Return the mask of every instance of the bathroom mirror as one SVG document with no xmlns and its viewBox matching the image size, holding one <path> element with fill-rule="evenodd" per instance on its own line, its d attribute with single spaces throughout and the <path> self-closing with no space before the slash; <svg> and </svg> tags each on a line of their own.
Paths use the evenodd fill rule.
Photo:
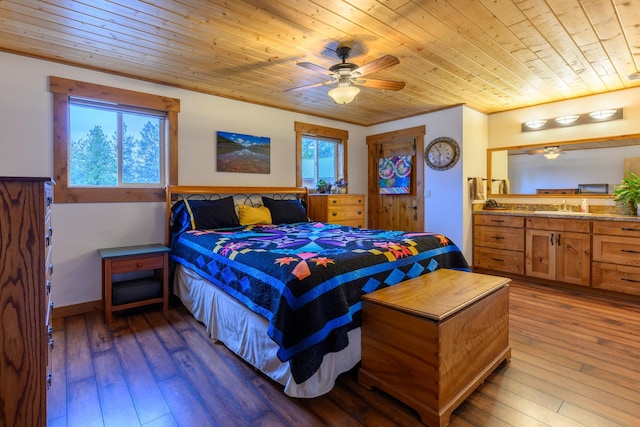
<svg viewBox="0 0 640 427">
<path fill-rule="evenodd" d="M 624 176 L 625 168 L 640 174 L 640 134 L 615 136 L 614 137 L 520 146 L 487 149 L 487 166 L 489 186 L 489 194 L 495 196 L 554 196 L 583 197 L 588 194 L 590 198 L 609 197 Z"/>
</svg>

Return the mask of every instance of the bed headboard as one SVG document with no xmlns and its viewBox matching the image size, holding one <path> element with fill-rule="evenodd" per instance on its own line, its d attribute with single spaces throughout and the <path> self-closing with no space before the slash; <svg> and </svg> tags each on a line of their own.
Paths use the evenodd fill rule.
<svg viewBox="0 0 640 427">
<path fill-rule="evenodd" d="M 190 186 L 170 185 L 166 187 L 166 213 L 165 236 L 165 244 L 169 244 L 170 234 L 169 232 L 171 223 L 171 209 L 174 203 L 184 199 L 193 200 L 213 200 L 233 196 L 235 205 L 242 204 L 256 206 L 260 205 L 262 201 L 261 196 L 265 195 L 275 199 L 299 199 L 308 205 L 309 199 L 308 189 L 305 187 L 235 187 L 213 186 Z"/>
</svg>

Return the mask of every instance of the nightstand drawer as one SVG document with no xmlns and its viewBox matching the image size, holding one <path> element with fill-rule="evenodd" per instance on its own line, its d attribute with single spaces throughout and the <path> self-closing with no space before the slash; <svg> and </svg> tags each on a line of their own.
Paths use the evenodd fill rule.
<svg viewBox="0 0 640 427">
<path fill-rule="evenodd" d="M 154 255 L 146 257 L 138 257 L 130 259 L 114 260 L 111 263 L 111 270 L 112 274 L 117 274 L 149 270 L 163 268 L 163 254 L 158 255 Z"/>
</svg>

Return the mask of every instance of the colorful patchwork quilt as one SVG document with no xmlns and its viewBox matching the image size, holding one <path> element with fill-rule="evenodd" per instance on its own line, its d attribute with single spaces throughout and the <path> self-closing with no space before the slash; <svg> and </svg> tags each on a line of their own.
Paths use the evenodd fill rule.
<svg viewBox="0 0 640 427">
<path fill-rule="evenodd" d="M 348 346 L 347 332 L 361 324 L 361 295 L 442 268 L 448 268 L 469 271 L 468 265 L 459 248 L 445 236 L 426 232 L 405 232 L 362 229 L 316 222 L 275 225 L 256 225 L 231 229 L 185 231 L 174 239 L 171 256 L 174 261 L 194 270 L 202 276 L 237 299 L 251 310 L 266 318 L 269 323 L 268 334 L 279 346 L 278 358 L 284 362 L 289 361 L 294 380 L 301 384 L 318 369 L 325 353 L 338 351 Z"/>
</svg>

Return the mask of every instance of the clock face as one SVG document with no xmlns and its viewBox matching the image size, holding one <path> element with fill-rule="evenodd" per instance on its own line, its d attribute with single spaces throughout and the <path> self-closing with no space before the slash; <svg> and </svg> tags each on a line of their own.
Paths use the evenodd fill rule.
<svg viewBox="0 0 640 427">
<path fill-rule="evenodd" d="M 456 141 L 447 137 L 441 137 L 430 142 L 425 151 L 425 160 L 428 166 L 436 170 L 445 170 L 454 166 L 458 161 L 460 153 L 459 147 Z"/>
</svg>

